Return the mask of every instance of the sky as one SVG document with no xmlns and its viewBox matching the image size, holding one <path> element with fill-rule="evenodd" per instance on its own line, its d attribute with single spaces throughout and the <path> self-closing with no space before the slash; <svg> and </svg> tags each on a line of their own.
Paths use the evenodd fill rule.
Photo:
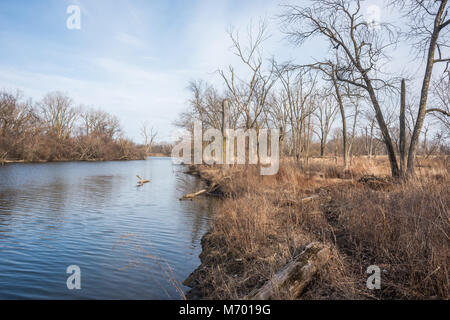
<svg viewBox="0 0 450 320">
<path fill-rule="evenodd" d="M 244 32 L 250 22 L 264 18 L 268 20 L 271 37 L 264 46 L 268 56 L 274 55 L 281 60 L 308 61 L 324 48 L 313 43 L 300 49 L 291 45 L 279 31 L 276 14 L 280 13 L 280 0 L 119 0 L 73 1 L 65 0 L 1 0 L 0 5 L 0 89 L 21 90 L 24 95 L 38 101 L 48 92 L 61 91 L 70 96 L 78 104 L 102 109 L 118 117 L 127 136 L 140 143 L 139 127 L 144 120 L 157 129 L 159 142 L 173 140 L 175 128 L 173 124 L 179 113 L 185 109 L 189 94 L 187 87 L 190 80 L 203 79 L 214 82 L 218 80 L 216 70 L 235 63 L 236 59 L 230 50 L 231 42 L 226 32 L 231 26 Z M 68 29 L 66 23 L 71 14 L 66 12 L 69 5 L 78 5 L 81 11 L 81 29 Z M 375 0 L 364 5 L 383 3 Z"/>
</svg>

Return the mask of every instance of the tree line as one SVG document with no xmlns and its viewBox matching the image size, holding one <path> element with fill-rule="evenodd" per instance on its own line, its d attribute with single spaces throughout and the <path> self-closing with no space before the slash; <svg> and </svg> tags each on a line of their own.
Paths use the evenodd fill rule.
<svg viewBox="0 0 450 320">
<path fill-rule="evenodd" d="M 416 155 L 449 154 L 450 76 L 449 27 L 450 21 L 448 0 L 432 1 L 408 0 L 391 2 L 387 4 L 403 17 L 398 21 L 401 26 L 388 23 L 368 21 L 363 14 L 360 0 L 314 0 L 305 5 L 282 5 L 282 12 L 278 16 L 282 31 L 293 45 L 305 47 L 308 40 L 318 38 L 324 43 L 323 50 L 328 54 L 315 60 L 310 64 L 300 65 L 294 61 L 278 62 L 276 58 L 264 56 L 264 43 L 269 38 L 267 21 L 263 20 L 255 27 L 250 24 L 245 38 L 233 28 L 228 31 L 232 46 L 232 51 L 239 59 L 240 66 L 232 65 L 217 72 L 224 86 L 218 87 L 201 80 L 193 81 L 188 85 L 191 95 L 188 109 L 181 114 L 176 124 L 192 131 L 194 121 L 201 121 L 204 128 L 221 128 L 223 100 L 228 100 L 230 113 L 229 127 L 233 129 L 240 128 L 248 129 L 275 128 L 280 130 L 280 155 L 292 156 L 299 161 L 307 161 L 310 156 L 325 156 L 331 154 L 342 156 L 344 169 L 348 168 L 353 155 L 366 155 L 371 157 L 377 154 L 387 154 L 393 177 L 409 177 L 414 175 Z M 415 77 L 391 73 L 385 68 L 400 41 L 411 50 L 424 69 L 423 73 Z M 418 94 L 414 94 L 408 84 L 420 81 L 420 90 Z"/>
<path fill-rule="evenodd" d="M 0 91 L 0 160 L 49 161 L 79 160 L 83 161 L 100 160 L 117 160 L 144 159 L 148 150 L 145 146 L 139 146 L 129 139 L 125 137 L 118 118 L 102 110 L 77 106 L 71 98 L 60 92 L 50 92 L 41 101 L 34 103 L 29 99 L 25 99 L 20 92 Z"/>
</svg>

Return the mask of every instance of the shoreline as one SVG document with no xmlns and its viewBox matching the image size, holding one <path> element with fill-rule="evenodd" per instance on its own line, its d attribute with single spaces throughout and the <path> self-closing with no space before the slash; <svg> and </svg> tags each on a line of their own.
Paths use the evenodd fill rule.
<svg viewBox="0 0 450 320">
<path fill-rule="evenodd" d="M 53 163 L 57 163 L 80 162 L 107 162 L 112 161 L 116 162 L 125 161 L 142 161 L 147 159 L 148 158 L 166 157 L 170 157 L 170 155 L 158 154 L 151 154 L 153 155 L 149 155 L 145 158 L 120 159 L 102 159 L 80 160 L 75 159 L 53 160 L 35 160 L 31 161 L 25 160 L 1 160 L 0 162 L 0 166 L 4 165 L 13 164 L 34 164 Z"/>
<path fill-rule="evenodd" d="M 217 265 L 221 268 L 230 270 L 232 273 L 241 271 L 242 267 L 241 259 L 234 256 L 234 254 L 217 264 L 217 237 L 214 231 L 214 227 L 212 224 L 208 231 L 201 237 L 201 244 L 202 250 L 199 256 L 200 260 L 200 265 L 194 270 L 190 274 L 182 283 L 191 289 L 185 293 L 186 300 L 200 300 L 209 299 L 209 297 L 205 297 L 203 293 L 205 286 L 202 282 L 206 275 L 212 272 Z M 194 165 L 189 165 L 188 169 L 185 173 L 196 177 L 205 182 L 207 186 L 217 185 L 217 194 L 207 194 L 207 196 L 218 196 L 224 203 L 228 199 L 241 196 L 238 194 L 232 194 L 235 192 L 229 189 L 224 182 L 224 174 L 220 168 Z M 256 281 L 250 286 L 245 288 L 241 293 L 240 299 L 252 299 L 251 296 L 257 295 L 257 291 L 262 288 L 265 284 L 269 283 L 268 279 L 260 279 Z M 311 243 L 304 243 L 298 246 L 296 250 L 298 255 Z M 282 269 L 282 267 L 288 264 L 288 261 L 282 265 L 277 269 Z M 213 219 L 217 213 L 213 211 Z M 308 284 L 312 278 L 307 280 Z M 225 178 L 230 178 L 226 174 Z M 225 179 L 226 180 L 231 181 L 231 179 Z M 312 262 L 308 260 L 308 263 Z"/>
<path fill-rule="evenodd" d="M 436 159 L 426 160 L 432 170 L 422 172 L 418 182 L 406 185 L 391 179 L 382 159 L 370 169 L 363 165 L 366 159 L 355 159 L 356 165 L 346 172 L 334 164 L 316 163 L 307 168 L 301 168 L 293 162 L 284 163 L 276 176 L 260 177 L 256 168 L 236 168 L 199 165 L 187 167 L 186 173 L 197 177 L 209 185 L 217 186 L 217 194 L 221 199 L 214 209 L 209 230 L 202 236 L 201 243 L 200 264 L 182 283 L 190 289 L 185 293 L 188 300 L 231 300 L 251 299 L 256 296 L 274 299 L 351 299 L 427 299 L 431 297 L 447 299 L 445 267 L 449 261 L 445 239 L 439 230 L 446 228 L 445 214 L 439 204 L 449 203 L 448 191 L 444 182 L 449 170 Z M 317 258 L 308 256 L 308 264 L 318 263 L 307 273 L 290 275 L 286 286 L 282 285 L 271 293 L 257 293 L 268 288 L 278 276 L 303 259 L 302 254 L 313 244 L 317 244 L 327 252 L 325 259 L 319 263 Z M 384 269 L 382 290 L 369 290 L 366 286 L 368 266 L 378 264 Z M 425 258 L 430 246 L 441 255 L 432 262 Z M 435 230 L 426 245 L 421 239 L 426 236 L 429 228 Z M 419 231 L 415 222 L 418 218 L 423 224 Z M 401 241 L 391 241 L 398 234 L 402 234 Z M 431 192 L 427 195 L 422 191 L 424 187 Z M 442 172 L 432 171 L 439 167 Z M 398 265 L 399 258 L 404 264 Z M 432 225 L 426 221 L 436 221 Z M 433 277 L 428 275 L 435 270 Z M 399 219 L 405 216 L 409 219 Z"/>
</svg>

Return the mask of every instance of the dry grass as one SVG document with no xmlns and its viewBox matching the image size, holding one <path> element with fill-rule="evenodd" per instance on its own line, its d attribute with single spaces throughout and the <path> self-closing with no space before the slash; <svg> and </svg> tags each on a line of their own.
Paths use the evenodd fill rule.
<svg viewBox="0 0 450 320">
<path fill-rule="evenodd" d="M 301 165 L 288 160 L 283 162 L 276 176 L 260 176 L 256 167 L 217 168 L 205 167 L 200 168 L 200 175 L 205 179 L 220 186 L 219 191 L 226 197 L 216 207 L 211 230 L 203 239 L 202 265 L 187 281 L 203 299 L 241 299 L 257 287 L 261 286 L 312 241 L 323 241 L 332 247 L 333 256 L 330 262 L 315 279 L 301 298 L 308 299 L 415 298 L 422 299 L 435 298 L 448 299 L 449 232 L 448 208 L 450 203 L 447 160 L 437 158 L 421 160 L 417 179 L 406 184 L 395 183 L 386 177 L 389 173 L 386 159 L 380 157 L 376 159 L 354 159 L 350 170 L 344 172 L 334 159 L 310 159 L 308 165 Z M 366 289 L 366 268 L 372 263 L 387 271 L 382 274 L 382 289 L 377 291 Z M 320 200 L 303 205 L 300 200 L 312 194 L 320 194 Z M 279 298 L 294 299 L 285 292 L 279 292 Z"/>
<path fill-rule="evenodd" d="M 450 228 L 448 210 L 450 203 L 449 185 L 438 179 L 421 178 L 410 183 L 395 186 L 389 191 L 372 189 L 368 187 L 352 186 L 331 190 L 332 201 L 326 213 L 334 220 L 335 232 L 340 238 L 336 241 L 339 249 L 352 258 L 354 271 L 363 278 L 365 267 L 374 264 L 386 270 L 383 276 L 383 290 L 376 292 L 378 297 L 405 299 L 449 298 L 449 279 L 448 268 L 450 260 L 449 251 L 449 234 Z"/>
</svg>

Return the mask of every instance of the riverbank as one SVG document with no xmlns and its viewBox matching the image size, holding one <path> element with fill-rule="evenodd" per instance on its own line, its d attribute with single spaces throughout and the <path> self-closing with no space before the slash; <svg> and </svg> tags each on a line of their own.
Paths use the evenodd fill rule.
<svg viewBox="0 0 450 320">
<path fill-rule="evenodd" d="M 397 183 L 388 178 L 387 159 L 380 157 L 376 159 L 354 159 L 351 169 L 345 172 L 332 160 L 313 159 L 306 167 L 290 161 L 283 161 L 276 176 L 260 176 L 256 167 L 223 168 L 202 166 L 190 167 L 188 172 L 198 176 L 210 185 L 215 184 L 223 199 L 215 208 L 210 231 L 202 238 L 201 264 L 183 283 L 193 289 L 186 296 L 190 299 L 245 299 L 268 281 L 301 253 L 310 243 L 318 242 L 330 248 L 330 256 L 326 264 L 317 271 L 299 295 L 293 296 L 290 291 L 279 288 L 274 299 L 448 299 L 449 234 L 450 230 L 448 212 L 450 197 L 447 160 L 435 158 L 421 161 L 418 168 L 419 178 L 407 184 Z M 370 265 L 377 265 L 382 271 L 381 290 L 369 290 L 365 284 L 369 276 L 366 272 Z"/>
<path fill-rule="evenodd" d="M 159 153 L 151 153 L 146 156 L 141 156 L 128 158 L 114 159 L 88 159 L 84 160 L 76 159 L 51 160 L 20 160 L 0 159 L 0 165 L 19 163 L 42 163 L 75 162 L 94 162 L 117 161 L 124 161 L 145 160 L 147 156 L 148 157 L 170 157 L 170 155 L 169 154 Z"/>
<path fill-rule="evenodd" d="M 0 165 L 14 164 L 21 163 L 29 164 L 38 163 L 56 163 L 77 162 L 96 162 L 117 161 L 128 161 L 141 160 L 145 160 L 145 157 L 135 157 L 137 158 L 123 159 L 97 159 L 81 160 L 77 159 L 57 160 L 0 160 Z"/>
</svg>

